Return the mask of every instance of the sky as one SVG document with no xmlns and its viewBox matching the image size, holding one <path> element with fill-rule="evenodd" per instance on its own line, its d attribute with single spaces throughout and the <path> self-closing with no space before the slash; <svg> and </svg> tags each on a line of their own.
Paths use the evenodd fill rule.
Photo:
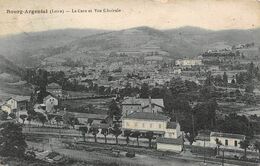
<svg viewBox="0 0 260 166">
<path fill-rule="evenodd" d="M 187 26 L 194 26 L 212 30 L 235 29 L 243 29 L 260 28 L 260 0 L 72 0 L 0 0 L 0 36 L 4 36 L 14 34 L 26 32 L 33 32 L 60 29 L 75 28 L 86 29 L 84 28 L 115 30 L 141 26 L 147 26 L 159 29 L 169 29 Z M 41 10 L 39 9 L 48 10 L 47 14 L 31 14 L 7 13 L 7 10 L 11 11 L 24 10 Z M 95 12 L 95 9 L 103 10 L 104 9 L 117 9 L 122 12 Z M 49 14 L 51 9 L 56 10 L 63 10 L 64 13 Z M 88 11 L 92 10 L 92 12 L 78 13 L 72 13 L 72 10 L 77 11 L 78 9 Z"/>
</svg>

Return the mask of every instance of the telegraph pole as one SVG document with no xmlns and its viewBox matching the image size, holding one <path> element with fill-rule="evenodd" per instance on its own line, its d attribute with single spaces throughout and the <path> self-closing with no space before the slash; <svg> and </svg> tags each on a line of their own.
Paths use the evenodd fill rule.
<svg viewBox="0 0 260 166">
<path fill-rule="evenodd" d="M 222 166 L 224 166 L 224 149 L 223 147 L 223 151 L 222 162 Z"/>
<path fill-rule="evenodd" d="M 204 165 L 206 165 L 205 156 L 205 135 L 204 138 Z"/>
</svg>

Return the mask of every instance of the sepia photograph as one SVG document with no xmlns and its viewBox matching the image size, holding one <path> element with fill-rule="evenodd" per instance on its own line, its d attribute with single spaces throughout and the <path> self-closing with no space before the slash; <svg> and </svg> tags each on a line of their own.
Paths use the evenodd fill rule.
<svg viewBox="0 0 260 166">
<path fill-rule="evenodd" d="M 260 166 L 260 0 L 73 0 L 0 0 L 0 166 Z"/>
</svg>

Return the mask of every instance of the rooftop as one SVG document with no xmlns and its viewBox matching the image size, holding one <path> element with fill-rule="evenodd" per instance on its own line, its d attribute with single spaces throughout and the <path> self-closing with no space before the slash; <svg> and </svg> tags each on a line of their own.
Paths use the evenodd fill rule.
<svg viewBox="0 0 260 166">
<path fill-rule="evenodd" d="M 211 132 L 210 137 L 221 137 L 228 138 L 241 139 L 245 139 L 245 135 L 237 134 L 225 133 L 215 132 Z"/>
<path fill-rule="evenodd" d="M 55 83 L 51 83 L 47 85 L 47 88 L 61 88 L 61 86 L 59 84 Z"/>
<path fill-rule="evenodd" d="M 13 96 L 7 100 L 14 99 L 14 100 L 19 102 L 22 101 L 29 101 L 30 100 L 30 96 Z"/>
<path fill-rule="evenodd" d="M 168 122 L 167 124 L 167 128 L 170 129 L 176 129 L 178 124 L 177 122 Z"/>
<path fill-rule="evenodd" d="M 134 112 L 134 113 L 127 115 L 129 116 L 124 117 L 124 119 L 136 119 L 151 120 L 156 120 L 167 121 L 169 118 L 168 117 L 161 114 L 156 113 L 144 112 Z"/>
<path fill-rule="evenodd" d="M 129 97 L 130 98 L 126 98 L 122 103 L 124 105 L 135 105 L 137 104 L 142 106 L 143 107 L 147 106 L 148 104 L 149 106 L 149 101 L 150 99 L 141 98 Z M 151 103 L 161 107 L 164 107 L 164 103 L 163 99 L 151 99 Z"/>
<path fill-rule="evenodd" d="M 103 120 L 107 118 L 109 116 L 105 114 L 93 114 L 83 113 L 69 112 L 73 114 L 75 114 L 73 115 L 77 118 L 81 118 L 96 119 Z"/>
<path fill-rule="evenodd" d="M 43 99 L 45 101 L 51 98 L 57 98 L 52 96 L 53 95 L 49 95 L 47 96 Z"/>
</svg>

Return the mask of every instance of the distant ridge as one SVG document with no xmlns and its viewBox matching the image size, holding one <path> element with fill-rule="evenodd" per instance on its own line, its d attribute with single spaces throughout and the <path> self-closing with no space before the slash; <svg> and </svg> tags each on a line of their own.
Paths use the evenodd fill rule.
<svg viewBox="0 0 260 166">
<path fill-rule="evenodd" d="M 114 31 L 108 30 L 109 31 L 90 29 L 69 29 L 55 30 L 14 35 L 4 38 L 0 38 L 0 54 L 20 64 L 22 64 L 32 58 L 42 58 L 54 56 L 61 58 L 68 56 L 76 59 L 79 52 L 92 51 L 101 53 L 122 50 L 137 50 L 148 46 L 158 47 L 163 51 L 169 52 L 171 57 L 193 57 L 210 48 L 214 47 L 214 45 L 221 43 L 224 45 L 230 46 L 236 44 L 254 42 L 258 48 L 260 45 L 260 28 L 245 30 L 236 29 L 215 31 L 216 30 L 209 30 L 196 27 L 187 26 L 174 29 L 160 30 L 144 26 Z M 80 56 L 90 56 L 86 54 Z"/>
</svg>

